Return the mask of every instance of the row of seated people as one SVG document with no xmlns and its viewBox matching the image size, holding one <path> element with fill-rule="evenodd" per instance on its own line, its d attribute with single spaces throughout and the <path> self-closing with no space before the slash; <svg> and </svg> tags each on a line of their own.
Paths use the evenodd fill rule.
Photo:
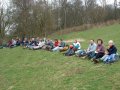
<svg viewBox="0 0 120 90">
<path fill-rule="evenodd" d="M 68 50 L 69 46 L 67 45 L 66 44 L 62 39 L 60 41 L 56 39 L 53 41 L 49 39 L 48 40 L 44 39 L 40 39 L 37 41 L 36 42 L 35 38 L 32 38 L 31 42 L 28 42 L 27 38 L 26 40 L 25 38 L 24 44 L 24 48 L 28 48 L 32 50 L 35 50 L 42 49 L 55 52 L 56 51 L 57 52 L 61 51 L 65 51 Z"/>
<path fill-rule="evenodd" d="M 11 39 L 7 42 L 2 40 L 0 40 L 0 49 L 9 47 L 10 48 L 17 47 L 15 46 L 20 46 L 21 44 L 21 40 L 17 38 L 18 39 Z"/>
<path fill-rule="evenodd" d="M 66 56 L 70 56 L 75 55 L 78 57 L 80 57 L 84 59 L 86 58 L 92 61 L 96 64 L 102 61 L 105 63 L 112 63 L 119 60 L 120 57 L 117 52 L 117 49 L 113 41 L 114 40 L 110 40 L 108 43 L 108 47 L 106 49 L 105 47 L 102 39 L 98 39 L 97 41 L 97 45 L 94 40 L 90 40 L 90 43 L 87 49 L 85 50 L 81 49 L 80 43 L 76 41 L 77 42 L 72 44 L 74 45 L 70 45 L 70 46 L 69 50 L 65 53 Z"/>
<path fill-rule="evenodd" d="M 27 48 L 35 50 L 40 49 L 42 49 L 55 52 L 60 52 L 65 51 L 64 54 L 66 56 L 70 56 L 74 55 L 80 57 L 84 59 L 85 58 L 87 58 L 93 61 L 95 64 L 101 62 L 99 61 L 103 61 L 105 63 L 111 63 L 119 59 L 119 55 L 117 53 L 117 48 L 116 48 L 114 43 L 111 39 L 108 43 L 108 46 L 106 50 L 102 39 L 98 39 L 97 41 L 97 45 L 94 40 L 90 40 L 90 42 L 88 48 L 89 49 L 83 50 L 81 47 L 80 41 L 79 43 L 77 40 L 73 41 L 75 42 L 71 44 L 73 45 L 68 46 L 70 45 L 66 45 L 65 41 L 64 41 L 61 39 L 60 41 L 56 39 L 55 40 L 54 42 L 51 40 L 50 39 L 46 40 L 41 40 L 40 38 L 38 45 L 35 45 L 35 40 L 33 37 L 32 40 L 31 44 L 25 46 L 27 47 Z"/>
<path fill-rule="evenodd" d="M 111 63 L 117 61 L 119 58 L 119 56 L 117 52 L 117 49 L 113 41 L 111 39 L 108 43 L 108 47 L 106 49 L 105 47 L 102 39 L 98 39 L 96 44 L 94 40 L 90 40 L 88 48 L 85 50 L 82 49 L 81 46 L 80 42 L 76 40 L 70 45 L 67 45 L 66 42 L 61 39 L 62 40 L 57 40 L 56 38 L 53 42 L 51 39 L 46 40 L 44 37 L 44 39 L 40 39 L 39 37 L 37 38 L 31 38 L 29 41 L 27 38 L 21 39 L 23 40 L 16 38 L 18 39 L 14 39 L 10 40 L 6 46 L 11 48 L 14 47 L 19 46 L 23 46 L 24 50 L 26 48 L 33 50 L 37 50 L 40 49 L 56 52 L 64 52 L 64 55 L 67 56 L 71 56 L 76 55 L 74 56 L 80 57 L 84 59 L 86 58 L 89 59 L 95 63 L 95 64 L 101 62 L 99 61 L 103 61 L 105 63 Z"/>
<path fill-rule="evenodd" d="M 39 39 L 39 37 L 37 38 L 33 38 L 29 39 L 25 38 L 21 40 L 22 39 L 16 38 L 18 39 L 12 39 L 8 41 L 8 44 L 7 42 L 5 46 L 4 44 L 4 48 L 5 47 L 13 48 L 19 46 L 23 46 L 24 50 L 26 48 L 28 48 L 32 50 L 45 49 L 45 50 L 54 51 L 59 51 L 57 52 L 61 51 L 65 51 L 70 47 L 66 45 L 66 43 L 61 39 L 59 42 L 56 38 L 55 41 L 49 40 L 51 39 L 46 40 L 45 38 L 43 39 Z M 0 44 L 0 46 L 2 46 L 3 48 L 3 45 Z"/>
</svg>

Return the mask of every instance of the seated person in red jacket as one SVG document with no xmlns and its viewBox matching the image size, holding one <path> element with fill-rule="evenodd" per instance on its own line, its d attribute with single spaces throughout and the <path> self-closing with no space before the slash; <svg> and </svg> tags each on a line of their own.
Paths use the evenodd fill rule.
<svg viewBox="0 0 120 90">
<path fill-rule="evenodd" d="M 59 42 L 58 39 L 55 39 L 54 44 L 54 48 L 59 46 Z"/>
<path fill-rule="evenodd" d="M 52 49 L 52 51 L 56 52 L 60 52 L 58 51 L 63 50 L 66 45 L 66 44 L 62 39 L 56 44 L 58 44 L 60 45 Z"/>
</svg>

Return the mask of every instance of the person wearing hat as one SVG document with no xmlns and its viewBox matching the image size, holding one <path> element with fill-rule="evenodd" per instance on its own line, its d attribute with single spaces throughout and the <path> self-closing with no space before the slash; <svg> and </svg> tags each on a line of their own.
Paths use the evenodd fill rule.
<svg viewBox="0 0 120 90">
<path fill-rule="evenodd" d="M 115 56 L 117 52 L 117 49 L 113 41 L 114 40 L 110 40 L 108 43 L 108 50 L 107 48 L 105 55 L 100 59 L 103 60 L 104 63 L 108 63 L 112 61 L 115 61 Z"/>
</svg>

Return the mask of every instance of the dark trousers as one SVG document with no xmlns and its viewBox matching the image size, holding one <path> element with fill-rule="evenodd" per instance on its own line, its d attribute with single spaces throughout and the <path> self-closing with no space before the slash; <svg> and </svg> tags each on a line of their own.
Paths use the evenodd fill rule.
<svg viewBox="0 0 120 90">
<path fill-rule="evenodd" d="M 95 59 L 98 59 L 103 57 L 104 55 L 104 53 L 96 53 L 95 55 Z"/>
</svg>

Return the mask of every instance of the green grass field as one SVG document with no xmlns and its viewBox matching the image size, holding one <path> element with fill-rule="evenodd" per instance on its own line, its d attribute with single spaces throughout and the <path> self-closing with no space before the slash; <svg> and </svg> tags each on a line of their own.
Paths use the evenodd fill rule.
<svg viewBox="0 0 120 90">
<path fill-rule="evenodd" d="M 16 48 L 10 49 L 0 49 L 0 90 L 120 90 L 120 62 L 117 62 L 111 65 L 106 65 L 102 63 L 95 65 L 90 61 L 81 59 L 73 56 L 74 57 L 66 57 L 64 56 L 60 53 L 54 53 L 46 51 L 40 50 L 37 51 L 25 50 L 20 47 Z M 114 25 L 101 28 L 95 28 L 87 31 L 81 32 L 77 32 L 71 33 L 67 35 L 55 36 L 51 36 L 51 38 L 62 38 L 66 40 L 71 39 L 81 38 L 85 39 L 85 42 L 82 42 L 82 47 L 83 49 L 87 48 L 88 43 L 89 39 L 96 39 L 100 38 L 104 39 L 105 45 L 107 45 L 108 40 L 112 39 L 113 40 L 114 40 L 119 51 L 120 49 L 120 24 L 116 24 Z"/>
</svg>

